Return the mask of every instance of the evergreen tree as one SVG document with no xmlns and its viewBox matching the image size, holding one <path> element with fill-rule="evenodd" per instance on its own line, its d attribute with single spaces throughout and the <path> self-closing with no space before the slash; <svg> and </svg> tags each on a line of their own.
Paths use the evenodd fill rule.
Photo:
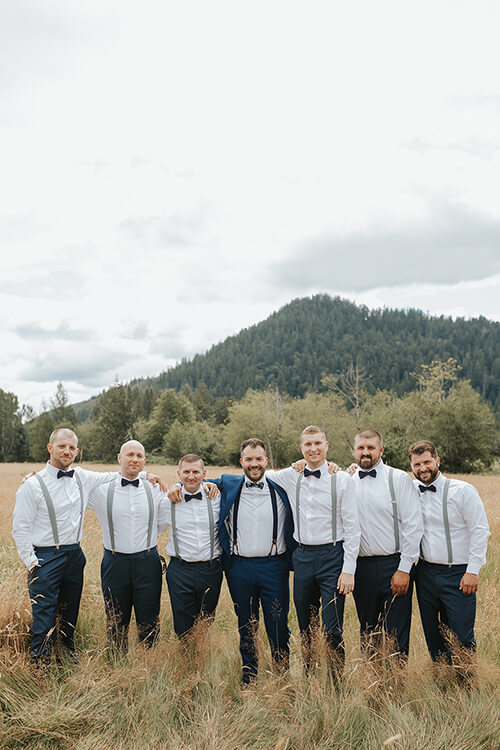
<svg viewBox="0 0 500 750">
<path fill-rule="evenodd" d="M 21 461 L 25 459 L 27 450 L 27 444 L 26 433 L 22 423 L 18 400 L 15 394 L 0 389 L 0 462 L 6 462 Z"/>
<path fill-rule="evenodd" d="M 101 396 L 99 407 L 99 415 L 95 425 L 95 451 L 99 460 L 106 461 L 111 461 L 115 459 L 122 444 L 127 440 L 132 438 L 132 411 L 129 394 L 125 385 L 116 382 L 112 387 Z"/>
</svg>

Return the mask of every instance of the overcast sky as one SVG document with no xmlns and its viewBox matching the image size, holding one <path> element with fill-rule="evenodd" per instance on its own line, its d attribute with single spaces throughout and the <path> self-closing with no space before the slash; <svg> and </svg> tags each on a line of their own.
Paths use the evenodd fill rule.
<svg viewBox="0 0 500 750">
<path fill-rule="evenodd" d="M 87 397 L 120 380 L 155 374 L 262 319 L 293 298 L 326 291 L 372 307 L 417 307 L 434 314 L 500 319 L 500 188 L 499 3 L 480 0 L 277 1 L 271 0 L 2 0 L 0 7 L 0 239 L 3 259 L 0 280 L 0 386 L 38 409 L 62 380 L 73 402 Z"/>
</svg>

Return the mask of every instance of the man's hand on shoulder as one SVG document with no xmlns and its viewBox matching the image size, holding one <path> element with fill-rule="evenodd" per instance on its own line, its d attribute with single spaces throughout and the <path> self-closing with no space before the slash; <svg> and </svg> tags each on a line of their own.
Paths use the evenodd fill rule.
<svg viewBox="0 0 500 750">
<path fill-rule="evenodd" d="M 208 495 L 211 500 L 215 500 L 219 498 L 220 492 L 217 485 L 209 481 L 204 481 L 203 486 L 207 492 Z"/>
<path fill-rule="evenodd" d="M 148 472 L 146 476 L 147 480 L 155 486 L 158 485 L 162 492 L 167 492 L 168 488 L 167 486 L 159 476 Z"/>
<path fill-rule="evenodd" d="M 291 467 L 298 473 L 303 473 L 304 469 L 305 469 L 306 463 L 305 459 L 301 459 L 297 461 L 296 461 L 291 464 Z"/>
<path fill-rule="evenodd" d="M 167 491 L 169 500 L 173 503 L 177 503 L 182 502 L 183 498 L 181 487 L 180 483 L 174 483 Z"/>
<path fill-rule="evenodd" d="M 24 477 L 20 483 L 19 487 L 20 486 L 21 486 L 30 478 L 36 474 L 36 473 L 37 472 L 33 471 L 24 476 Z"/>
<path fill-rule="evenodd" d="M 359 468 L 357 463 L 353 463 L 344 471 L 349 474 L 354 474 L 357 470 Z"/>
<path fill-rule="evenodd" d="M 478 589 L 478 575 L 470 573 L 465 573 L 460 581 L 459 590 L 461 590 L 463 594 L 468 595 L 475 593 Z"/>
</svg>

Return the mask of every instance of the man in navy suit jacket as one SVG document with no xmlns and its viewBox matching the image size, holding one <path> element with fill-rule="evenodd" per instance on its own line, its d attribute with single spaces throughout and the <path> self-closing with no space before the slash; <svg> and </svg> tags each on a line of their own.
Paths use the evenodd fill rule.
<svg viewBox="0 0 500 750">
<path fill-rule="evenodd" d="M 262 605 L 264 621 L 274 663 L 281 669 L 287 669 L 289 664 L 289 635 L 288 622 L 289 600 L 289 572 L 291 565 L 291 554 L 296 544 L 293 538 L 293 520 L 290 505 L 285 491 L 273 482 L 265 478 L 265 471 L 268 461 L 264 441 L 252 438 L 243 442 L 240 451 L 240 462 L 245 476 L 223 474 L 219 479 L 211 480 L 221 491 L 219 526 L 219 537 L 224 553 L 224 564 L 228 585 L 238 619 L 240 638 L 240 650 L 243 666 L 242 683 L 248 685 L 257 675 L 256 629 L 259 618 L 259 604 Z"/>
</svg>

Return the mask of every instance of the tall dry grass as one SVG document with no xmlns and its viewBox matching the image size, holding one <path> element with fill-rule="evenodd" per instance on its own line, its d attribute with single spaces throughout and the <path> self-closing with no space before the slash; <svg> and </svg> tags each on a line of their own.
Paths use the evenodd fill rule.
<svg viewBox="0 0 500 750">
<path fill-rule="evenodd" d="M 499 654 L 500 617 L 496 594 L 500 565 L 500 476 L 464 477 L 478 488 L 486 506 L 493 533 L 486 567 L 481 573 L 476 633 L 478 641 L 478 687 L 468 691 L 450 681 L 434 682 L 416 607 L 414 611 L 410 660 L 407 670 L 365 663 L 360 659 L 356 616 L 351 597 L 347 602 L 345 623 L 346 669 L 342 685 L 335 688 L 321 658 L 318 666 L 306 679 L 302 670 L 298 632 L 293 606 L 290 616 L 292 657 L 290 676 L 273 675 L 265 636 L 259 635 L 261 670 L 255 687 L 242 693 L 239 685 L 240 665 L 235 617 L 225 584 L 214 624 L 208 632 L 202 626 L 186 652 L 181 650 L 173 633 L 171 613 L 165 586 L 162 597 L 161 640 L 158 648 L 148 654 L 132 643 L 129 657 L 111 662 L 107 649 L 104 611 L 100 589 L 99 570 L 102 546 L 99 527 L 93 514 L 87 513 L 83 544 L 88 560 L 77 638 L 83 656 L 78 667 L 55 666 L 47 679 L 35 680 L 25 658 L 30 615 L 24 567 L 17 557 L 10 531 L 15 490 L 28 465 L 0 465 L 0 558 L 3 574 L 0 584 L 0 748 L 87 750 L 133 750 L 153 747 L 162 750 L 232 750 L 238 748 L 306 750 L 403 748 L 407 750 L 496 750 L 500 747 Z M 174 467 L 154 467 L 169 482 L 175 479 Z M 166 539 L 162 538 L 159 547 L 164 551 Z"/>
</svg>

